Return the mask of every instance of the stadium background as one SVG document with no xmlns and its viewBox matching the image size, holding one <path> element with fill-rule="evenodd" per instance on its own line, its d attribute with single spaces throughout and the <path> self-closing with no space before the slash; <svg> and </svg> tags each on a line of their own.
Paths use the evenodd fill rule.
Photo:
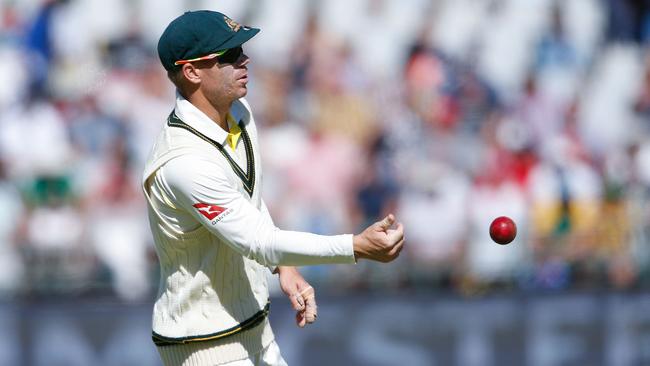
<svg viewBox="0 0 650 366">
<path fill-rule="evenodd" d="M 157 284 L 157 268 L 139 184 L 142 165 L 155 135 L 173 105 L 174 92 L 157 60 L 154 44 L 167 23 L 185 10 L 205 8 L 222 11 L 237 21 L 263 29 L 245 48 L 252 59 L 249 97 L 259 125 L 265 170 L 264 196 L 278 227 L 322 233 L 356 232 L 386 212 L 394 212 L 407 228 L 407 245 L 400 258 L 391 264 L 303 268 L 304 275 L 319 289 L 319 322 L 304 331 L 294 327 L 288 301 L 278 295 L 277 280 L 272 281 L 274 297 L 271 319 L 286 359 L 293 365 L 650 365 L 650 56 L 650 5 L 641 0 L 505 0 L 307 1 L 1 0 L 0 7 L 0 365 L 159 365 L 149 334 L 150 310 Z M 517 221 L 520 233 L 513 245 L 497 246 L 486 235 L 491 218 L 507 214 Z"/>
</svg>

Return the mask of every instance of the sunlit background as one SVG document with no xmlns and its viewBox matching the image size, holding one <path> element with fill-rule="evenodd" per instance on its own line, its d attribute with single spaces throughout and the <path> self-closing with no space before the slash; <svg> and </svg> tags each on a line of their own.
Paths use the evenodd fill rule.
<svg viewBox="0 0 650 366">
<path fill-rule="evenodd" d="M 263 195 L 277 227 L 325 234 L 356 233 L 391 211 L 405 224 L 407 243 L 399 259 L 389 265 L 364 262 L 354 266 L 316 266 L 301 269 L 319 293 L 319 322 L 304 331 L 294 327 L 289 302 L 280 296 L 276 279 L 270 279 L 273 296 L 271 319 L 285 358 L 293 365 L 650 365 L 650 56 L 650 3 L 640 0 L 311 0 L 256 1 L 148 0 L 0 0 L 0 282 L 0 365 L 160 365 L 150 335 L 150 314 L 158 283 L 158 268 L 140 187 L 141 171 L 154 138 L 174 105 L 174 91 L 157 58 L 156 43 L 166 24 L 186 10 L 215 9 L 240 22 L 263 30 L 243 48 L 251 58 L 249 96 L 260 134 L 264 172 Z M 495 244 L 488 236 L 489 221 L 502 214 L 512 217 L 518 225 L 518 238 L 506 247 Z"/>
</svg>

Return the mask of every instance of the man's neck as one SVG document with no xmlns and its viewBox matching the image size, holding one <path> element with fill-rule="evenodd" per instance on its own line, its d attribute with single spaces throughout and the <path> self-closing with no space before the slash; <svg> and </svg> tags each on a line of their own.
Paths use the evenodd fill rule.
<svg viewBox="0 0 650 366">
<path fill-rule="evenodd" d="M 197 93 L 186 99 L 201 111 L 205 114 L 225 131 L 229 131 L 229 128 L 227 120 L 227 115 L 229 112 L 232 105 L 232 101 L 217 105 L 214 105 L 207 100 L 203 95 Z"/>
</svg>

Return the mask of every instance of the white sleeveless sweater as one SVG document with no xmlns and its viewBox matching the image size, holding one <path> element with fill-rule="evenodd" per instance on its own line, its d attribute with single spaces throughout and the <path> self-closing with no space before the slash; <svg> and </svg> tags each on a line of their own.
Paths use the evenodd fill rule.
<svg viewBox="0 0 650 366">
<path fill-rule="evenodd" d="M 224 131 L 214 124 L 210 126 L 206 116 L 179 95 L 175 111 L 157 139 L 143 174 L 143 189 L 148 202 L 149 220 L 160 265 L 161 279 L 153 313 L 153 334 L 165 365 L 191 365 L 218 364 L 246 358 L 259 352 L 274 339 L 267 317 L 268 286 L 266 282 L 267 266 L 330 263 L 354 263 L 351 235 L 326 236 L 283 231 L 274 227 L 260 194 L 262 175 L 255 124 L 246 100 L 235 101 L 230 113 L 244 130 L 237 148 L 246 150 L 245 162 L 238 159 L 227 159 L 212 142 L 223 143 Z M 217 171 L 215 187 L 201 182 L 201 171 Z M 233 163 L 247 167 L 238 173 Z M 208 208 L 196 208 L 198 204 L 208 205 Z M 182 188 L 186 182 L 189 188 Z"/>
</svg>

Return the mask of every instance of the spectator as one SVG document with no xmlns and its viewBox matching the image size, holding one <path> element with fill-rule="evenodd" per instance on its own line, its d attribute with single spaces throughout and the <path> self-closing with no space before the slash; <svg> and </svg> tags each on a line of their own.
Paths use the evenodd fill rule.
<svg viewBox="0 0 650 366">
<path fill-rule="evenodd" d="M 519 2 L 393 2 L 372 0 L 353 3 L 341 1 L 277 5 L 271 2 L 233 1 L 222 4 L 243 18 L 256 19 L 274 32 L 259 35 L 275 39 L 246 49 L 257 60 L 249 70 L 258 118 L 266 175 L 267 204 L 281 227 L 319 232 L 348 231 L 394 208 L 409 226 L 407 255 L 392 268 L 397 274 L 389 277 L 369 264 L 357 272 L 331 268 L 354 288 L 400 289 L 405 285 L 443 288 L 468 293 L 499 285 L 554 289 L 608 285 L 620 289 L 648 286 L 650 201 L 650 64 L 645 49 L 650 27 L 647 1 L 538 2 L 519 12 Z M 150 294 L 148 239 L 134 172 L 139 172 L 161 121 L 168 113 L 173 91 L 151 54 L 163 26 L 190 2 L 177 0 L 157 4 L 153 13 L 151 0 L 108 2 L 33 0 L 0 4 L 0 204 L 6 216 L 0 225 L 1 290 L 11 294 L 84 288 L 89 291 L 108 288 L 121 299 L 134 302 Z M 497 215 L 511 215 L 519 226 L 519 236 L 506 250 L 489 241 L 487 223 Z M 311 267 L 305 274 L 326 283 L 332 272 Z M 279 17 L 287 7 L 295 9 L 290 18 Z M 134 254 L 124 258 L 125 246 Z"/>
</svg>

